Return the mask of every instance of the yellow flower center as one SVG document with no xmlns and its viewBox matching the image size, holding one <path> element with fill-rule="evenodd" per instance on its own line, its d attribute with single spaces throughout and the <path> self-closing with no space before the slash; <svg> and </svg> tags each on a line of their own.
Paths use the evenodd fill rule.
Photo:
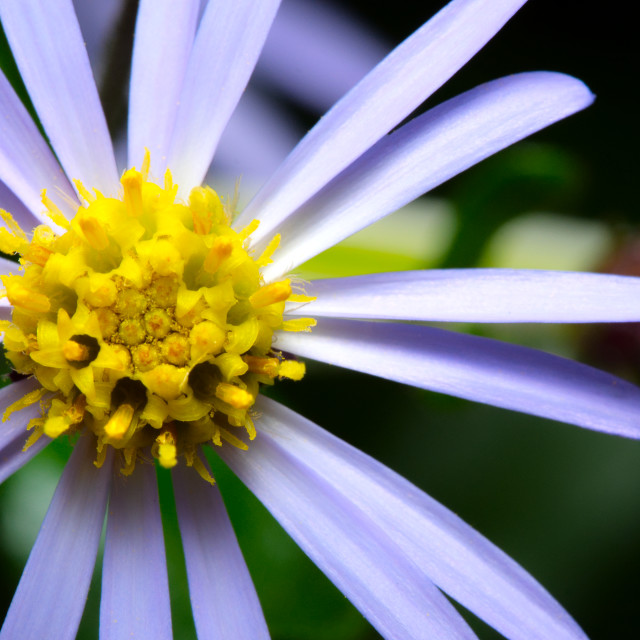
<svg viewBox="0 0 640 640">
<path fill-rule="evenodd" d="M 162 187 L 148 180 L 148 154 L 141 172 L 131 168 L 122 176 L 122 198 L 108 198 L 75 182 L 84 203 L 68 223 L 43 192 L 43 201 L 52 220 L 66 231 L 59 236 L 42 224 L 29 239 L 7 212 L 0 213 L 9 229 L 0 229 L 0 251 L 19 254 L 24 273 L 1 277 L 13 310 L 12 322 L 0 323 L 6 354 L 18 373 L 35 376 L 43 387 L 8 408 L 4 416 L 42 399 L 46 415 L 28 425 L 35 430 L 27 446 L 43 433 L 52 438 L 89 428 L 97 438 L 97 465 L 104 461 L 108 446 L 120 451 L 123 474 L 131 473 L 145 450 L 169 469 L 181 458 L 212 482 L 195 452 L 201 443 L 248 447 L 236 434 L 239 428 L 255 437 L 251 411 L 261 384 L 272 384 L 278 376 L 299 380 L 304 374 L 304 364 L 286 359 L 273 348 L 275 330 L 307 330 L 316 323 L 308 318 L 284 320 L 285 303 L 309 301 L 306 296 L 293 293 L 289 279 L 264 285 L 259 270 L 268 263 L 280 240 L 276 236 L 261 256 L 253 257 L 247 246 L 257 220 L 238 233 L 229 226 L 233 212 L 210 187 L 192 189 L 187 203 L 179 202 L 168 170 Z"/>
</svg>

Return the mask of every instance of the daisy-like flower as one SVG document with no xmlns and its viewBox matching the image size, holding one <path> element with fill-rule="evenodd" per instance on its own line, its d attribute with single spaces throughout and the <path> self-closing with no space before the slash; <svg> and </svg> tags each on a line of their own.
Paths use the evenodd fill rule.
<svg viewBox="0 0 640 640">
<path fill-rule="evenodd" d="M 305 374 L 301 356 L 472 399 L 637 438 L 640 389 L 598 371 L 544 353 L 438 329 L 383 320 L 588 322 L 638 320 L 640 279 L 547 272 L 459 271 L 389 274 L 303 284 L 286 275 L 305 260 L 505 146 L 588 105 L 593 97 L 580 81 L 555 73 L 526 73 L 487 83 L 439 106 L 388 133 L 457 70 L 512 16 L 524 0 L 454 0 L 393 52 L 325 115 L 241 213 L 209 187 L 200 187 L 225 126 L 246 85 L 279 3 L 274 0 L 209 2 L 199 20 L 200 1 L 142 0 L 138 14 L 130 94 L 128 168 L 120 179 L 71 0 L 3 0 L 0 19 L 55 157 L 6 80 L 0 77 L 0 176 L 6 228 L 0 231 L 1 249 L 20 255 L 21 265 L 3 259 L 5 350 L 16 371 L 29 377 L 0 391 L 5 420 L 0 433 L 0 478 L 4 479 L 59 435 L 75 443 L 0 633 L 0 638 L 73 638 L 83 610 L 108 501 L 100 617 L 102 637 L 171 637 L 169 592 L 153 459 L 172 472 L 196 629 L 200 638 L 264 638 L 269 634 L 252 583 L 201 449 L 209 444 L 276 517 L 299 545 L 386 638 L 473 638 L 473 634 L 443 591 L 509 638 L 584 638 L 581 629 L 532 577 L 473 529 L 392 471 L 258 392 L 281 378 L 299 379 Z"/>
</svg>

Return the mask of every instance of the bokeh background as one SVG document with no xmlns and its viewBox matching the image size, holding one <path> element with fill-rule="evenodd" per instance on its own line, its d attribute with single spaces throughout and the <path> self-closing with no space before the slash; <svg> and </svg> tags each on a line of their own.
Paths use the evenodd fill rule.
<svg viewBox="0 0 640 640">
<path fill-rule="evenodd" d="M 426 103 L 427 107 L 487 80 L 515 72 L 541 69 L 563 71 L 583 79 L 598 96 L 593 107 L 480 164 L 395 216 L 305 265 L 306 275 L 334 275 L 393 269 L 490 266 L 598 270 L 640 274 L 637 192 L 638 146 L 637 36 L 627 3 L 617 3 L 614 12 L 602 4 L 531 0 L 495 38 L 443 88 Z M 640 447 L 638 443 L 415 389 L 310 362 L 303 382 L 281 384 L 270 394 L 398 471 L 465 519 L 524 566 L 566 607 L 593 640 L 639 637 L 640 559 Z M 370 640 L 379 637 L 353 607 L 309 561 L 247 490 L 213 456 L 211 460 L 275 640 Z M 216 168 L 221 184 L 242 174 L 248 193 L 260 182 L 260 172 L 290 146 L 292 132 L 305 132 L 344 80 L 336 30 L 336 47 L 321 47 L 311 58 L 290 55 L 288 68 L 279 67 L 276 44 L 250 89 L 283 126 L 281 145 L 265 163 L 247 172 L 235 165 L 238 149 L 260 147 L 277 129 L 265 126 L 237 144 Z M 57 442 L 0 487 L 0 616 L 6 610 L 69 451 L 65 443 Z M 584 328 L 576 326 L 493 325 L 455 327 L 573 357 L 639 382 L 640 332 L 638 326 Z M 283 1 L 286 6 L 328 7 L 349 29 L 341 41 L 357 53 L 353 74 L 407 36 L 442 6 L 443 1 Z M 77 0 L 111 127 L 116 137 L 122 137 L 128 61 L 135 2 Z M 195 638 L 169 476 L 162 470 L 159 475 L 172 595 L 175 638 Z M 78 638 L 96 638 L 100 586 L 100 559 Z M 0 56 L 3 70 L 20 87 L 5 41 L 1 41 Z M 481 639 L 499 635 L 469 616 Z M 280 45 L 303 46 L 291 30 Z M 307 86 L 326 87 L 313 97 Z"/>
</svg>

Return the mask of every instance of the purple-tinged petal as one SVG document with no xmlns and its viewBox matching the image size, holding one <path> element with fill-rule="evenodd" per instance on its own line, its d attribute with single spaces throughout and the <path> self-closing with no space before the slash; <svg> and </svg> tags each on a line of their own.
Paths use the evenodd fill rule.
<svg viewBox="0 0 640 640">
<path fill-rule="evenodd" d="M 103 523 L 110 480 L 111 457 L 109 455 L 102 469 L 96 469 L 92 462 L 95 455 L 95 437 L 83 435 L 77 442 L 58 485 L 23 573 L 0 634 L 0 640 L 14 640 L 18 638 L 54 638 L 58 640 L 74 640 L 83 611 L 93 571 Z"/>
<path fill-rule="evenodd" d="M 170 147 L 168 162 L 177 183 L 188 193 L 191 188 L 200 184 L 207 172 L 220 137 L 247 84 L 279 4 L 280 0 L 263 0 L 258 3 L 252 0 L 229 0 L 222 2 L 209 2 L 202 17 L 189 62 L 180 99 L 180 105 Z"/>
<path fill-rule="evenodd" d="M 237 223 L 240 228 L 256 217 L 262 225 L 254 234 L 254 242 L 271 237 L 276 226 L 406 117 L 469 60 L 506 22 L 524 4 L 525 0 L 454 0 L 400 45 L 328 112 L 303 139 L 281 167 L 238 218 Z"/>
<path fill-rule="evenodd" d="M 288 409 L 266 398 L 260 398 L 257 407 L 263 414 L 257 425 L 259 433 L 243 461 L 243 453 L 231 452 L 232 465 L 242 478 L 247 475 L 246 468 L 260 464 L 266 457 L 271 466 L 271 450 L 286 459 L 285 465 L 295 468 L 298 474 L 311 478 L 326 491 L 333 490 L 338 500 L 350 504 L 350 510 L 361 513 L 368 530 L 385 532 L 391 545 L 409 559 L 440 588 L 508 638 L 534 640 L 585 639 L 584 634 L 572 619 L 546 591 L 516 563 L 462 520 L 409 482 L 378 462 Z M 258 443 L 262 447 L 254 461 L 250 455 Z"/>
<path fill-rule="evenodd" d="M 310 304 L 293 308 L 286 313 L 309 316 L 464 322 L 572 322 L 619 322 L 640 321 L 640 278 L 604 274 L 506 269 L 450 269 L 376 274 L 314 281 L 305 286 L 305 293 L 318 298 Z"/>
<path fill-rule="evenodd" d="M 372 526 L 372 521 L 352 500 L 342 495 L 305 460 L 299 459 L 282 439 L 267 434 L 272 421 L 267 420 L 265 428 L 245 452 L 231 447 L 223 447 L 219 453 L 237 475 L 263 503 L 302 549 L 364 615 L 385 639 L 399 640 L 476 638 L 457 612 L 432 582 L 403 552 L 383 528 Z"/>
<path fill-rule="evenodd" d="M 146 147 L 151 151 L 152 174 L 158 179 L 162 178 L 166 165 L 166 159 L 180 101 L 180 96 L 188 61 L 192 49 L 200 4 L 199 0 L 187 0 L 180 3 L 180 8 L 176 11 L 175 0 L 142 0 L 138 12 L 135 35 L 130 87 L 128 138 L 128 166 L 141 166 Z"/>
<path fill-rule="evenodd" d="M 41 200 L 41 191 L 46 188 L 48 196 L 53 199 L 69 218 L 75 213 L 72 203 L 75 199 L 75 193 L 56 160 L 26 109 L 2 72 L 0 70 L 0 179 L 3 183 L 3 196 L 10 199 L 6 202 L 10 207 L 12 202 L 10 194 L 21 201 L 33 215 L 31 227 L 36 220 L 51 224 L 51 220 L 42 213 L 45 208 Z M 16 220 L 20 222 L 31 222 L 19 214 Z M 4 5 L 0 2 L 0 12 Z M 13 209 L 4 207 L 12 213 Z"/>
<path fill-rule="evenodd" d="M 0 209 L 10 212 L 15 221 L 26 231 L 30 231 L 35 226 L 41 222 L 23 203 L 4 182 L 0 181 Z M 2 137 L 0 137 L 0 145 L 2 145 Z M 0 160 L 0 166 L 5 163 Z"/>
<path fill-rule="evenodd" d="M 188 576 L 190 595 L 195 624 L 199 640 L 216 640 L 222 638 L 232 638 L 236 640 L 252 640 L 269 639 L 269 634 L 257 595 L 217 487 L 213 487 L 204 482 L 193 469 L 178 464 L 172 472 L 176 504 Z"/>
<path fill-rule="evenodd" d="M 20 269 L 20 264 L 11 260 L 5 259 L 7 258 L 0 257 L 0 274 L 5 275 L 18 273 Z M 3 298 L 0 302 L 6 301 L 6 298 Z"/>
<path fill-rule="evenodd" d="M 100 640 L 113 640 L 150 637 L 156 640 L 172 640 L 170 604 L 163 533 L 159 504 L 155 467 L 151 464 L 137 464 L 132 476 L 124 477 L 118 470 L 118 464 L 114 464 L 111 496 L 109 502 L 103 568 L 100 616 Z"/>
<path fill-rule="evenodd" d="M 367 28 L 338 6 L 319 3 L 315 0 L 294 0 L 283 2 L 267 38 L 255 71 L 256 76 L 277 87 L 299 102 L 319 112 L 327 110 L 370 71 L 388 53 L 389 48 Z"/>
<path fill-rule="evenodd" d="M 36 403 L 10 415 L 0 426 L 0 484 L 19 469 L 49 444 L 50 440 L 47 436 L 42 436 L 24 452 L 22 450 L 29 435 L 27 428 L 29 421 L 40 416 L 42 412 L 40 404 Z M 41 385 L 34 379 L 26 379 L 9 385 L 0 390 L 0 412 L 4 412 L 7 407 Z"/>
<path fill-rule="evenodd" d="M 424 326 L 321 318 L 311 333 L 279 333 L 275 347 L 295 354 L 426 389 L 565 422 L 590 429 L 632 438 L 640 438 L 640 388 L 609 374 L 576 362 L 540 351 L 484 338 Z"/>
<path fill-rule="evenodd" d="M 97 188 L 106 195 L 115 195 L 119 183 L 111 142 L 86 51 L 71 0 L 3 0 L 0 4 L 0 17 L 15 59 L 32 101 L 51 143 L 67 175 L 72 179 L 79 179 L 89 188 Z"/>
<path fill-rule="evenodd" d="M 275 229 L 282 234 L 283 240 L 274 261 L 265 271 L 265 279 L 276 278 L 327 248 L 393 211 L 487 157 L 523 138 L 589 105 L 594 98 L 583 83 L 569 76 L 548 72 L 534 72 L 510 76 L 481 85 L 434 108 L 384 138 Z"/>
</svg>

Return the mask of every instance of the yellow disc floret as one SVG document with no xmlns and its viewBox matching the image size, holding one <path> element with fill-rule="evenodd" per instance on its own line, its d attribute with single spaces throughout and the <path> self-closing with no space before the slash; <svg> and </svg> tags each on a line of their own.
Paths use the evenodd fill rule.
<svg viewBox="0 0 640 640">
<path fill-rule="evenodd" d="M 231 213 L 212 188 L 193 188 L 187 203 L 180 202 L 168 171 L 162 187 L 147 179 L 146 162 L 142 173 L 131 168 L 122 176 L 122 198 L 109 198 L 75 183 L 85 203 L 71 222 L 66 222 L 44 192 L 43 201 L 54 221 L 67 230 L 60 236 L 44 225 L 35 229 L 30 240 L 6 211 L 0 213 L 7 227 L 0 229 L 0 251 L 20 254 L 22 274 L 2 276 L 5 292 L 14 309 L 11 323 L 0 324 L 7 356 L 18 373 L 36 377 L 44 389 L 31 400 L 23 399 L 5 414 L 39 400 L 46 404 L 46 415 L 38 421 L 36 432 L 52 437 L 88 429 L 98 438 L 97 465 L 105 458 L 107 446 L 120 451 L 123 473 L 130 473 L 145 450 L 169 469 L 181 460 L 211 480 L 195 452 L 201 443 L 247 445 L 232 432 L 244 428 L 250 440 L 256 434 L 250 414 L 261 384 L 272 384 L 277 377 L 301 379 L 305 365 L 286 359 L 271 347 L 275 330 L 308 330 L 314 321 L 283 321 L 286 301 L 301 301 L 288 280 L 264 285 L 260 273 L 279 243 L 276 237 L 261 256 L 253 257 L 246 246 L 257 221 L 238 233 L 230 227 Z"/>
</svg>

